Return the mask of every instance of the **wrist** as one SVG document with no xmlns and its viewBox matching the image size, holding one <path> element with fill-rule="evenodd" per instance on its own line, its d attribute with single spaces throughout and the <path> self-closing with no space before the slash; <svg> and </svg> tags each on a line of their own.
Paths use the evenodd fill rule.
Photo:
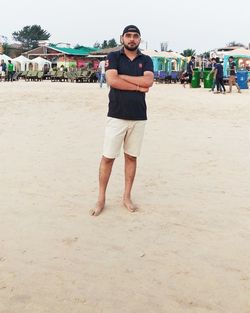
<svg viewBox="0 0 250 313">
<path fill-rule="evenodd" d="M 138 84 L 137 87 L 136 91 L 140 91 L 140 86 Z"/>
</svg>

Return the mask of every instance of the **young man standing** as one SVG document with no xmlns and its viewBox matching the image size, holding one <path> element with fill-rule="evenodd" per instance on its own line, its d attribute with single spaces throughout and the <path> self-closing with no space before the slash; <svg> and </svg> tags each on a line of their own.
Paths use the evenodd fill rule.
<svg viewBox="0 0 250 313">
<path fill-rule="evenodd" d="M 232 91 L 232 86 L 235 85 L 237 87 L 238 93 L 242 93 L 241 92 L 239 85 L 236 82 L 236 62 L 235 64 L 233 56 L 230 56 L 229 59 L 229 93 L 233 92 Z"/>
<path fill-rule="evenodd" d="M 7 68 L 7 66 L 3 59 L 1 61 L 1 66 L 0 64 L 1 68 L 1 71 L 0 80 L 3 80 L 1 79 L 5 80 Z"/>
<path fill-rule="evenodd" d="M 195 62 L 195 58 L 196 57 L 192 56 L 190 61 L 188 62 L 187 67 L 187 71 L 189 78 L 188 83 L 189 81 L 190 89 L 192 86 L 192 79 L 194 74 Z"/>
<path fill-rule="evenodd" d="M 213 69 L 212 70 L 209 74 L 214 76 L 214 78 L 212 90 L 214 90 L 216 83 L 217 88 L 217 92 L 215 93 L 221 93 L 225 94 L 226 92 L 225 85 L 224 87 L 223 74 L 223 67 L 221 63 L 219 58 L 212 58 Z"/>
<path fill-rule="evenodd" d="M 12 83 L 13 79 L 14 70 L 14 66 L 11 61 L 12 60 L 8 60 L 8 70 L 7 68 L 8 72 L 8 81 L 11 81 Z"/>
<path fill-rule="evenodd" d="M 105 81 L 105 67 L 106 61 L 105 63 L 106 58 L 105 58 L 101 61 L 100 62 L 98 66 L 99 72 L 100 73 L 99 80 L 100 88 L 102 88 L 102 86 Z"/>
<path fill-rule="evenodd" d="M 153 64 L 150 57 L 142 54 L 138 48 L 140 44 L 141 38 L 139 29 L 133 25 L 128 25 L 123 31 L 121 37 L 122 49 L 116 52 L 112 52 L 107 56 L 106 65 L 106 76 L 107 82 L 110 87 L 109 100 L 109 107 L 105 135 L 103 153 L 99 170 L 99 194 L 97 203 L 95 208 L 89 212 L 94 216 L 99 215 L 104 208 L 106 191 L 112 168 L 115 158 L 119 156 L 121 147 L 123 144 L 125 163 L 125 187 L 123 197 L 123 204 L 130 212 L 134 212 L 136 208 L 131 199 L 131 192 L 136 170 L 137 158 L 140 152 L 147 115 L 146 109 L 145 94 L 153 84 L 154 77 L 153 72 Z"/>
</svg>

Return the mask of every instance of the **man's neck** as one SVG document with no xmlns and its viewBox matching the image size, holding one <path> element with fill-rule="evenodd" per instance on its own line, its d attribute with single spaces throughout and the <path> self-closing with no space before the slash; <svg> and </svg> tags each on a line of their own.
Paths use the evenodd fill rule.
<svg viewBox="0 0 250 313">
<path fill-rule="evenodd" d="M 127 57 L 131 60 L 135 59 L 137 55 L 138 51 L 139 50 L 131 51 L 129 50 L 124 47 L 124 52 Z"/>
</svg>

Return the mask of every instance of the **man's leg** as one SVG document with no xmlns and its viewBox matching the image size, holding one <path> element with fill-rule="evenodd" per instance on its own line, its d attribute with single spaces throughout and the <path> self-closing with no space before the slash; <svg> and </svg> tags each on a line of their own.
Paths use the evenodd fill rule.
<svg viewBox="0 0 250 313">
<path fill-rule="evenodd" d="M 216 83 L 217 93 L 219 93 L 220 89 L 220 84 L 218 78 L 216 78 Z"/>
<path fill-rule="evenodd" d="M 108 183 L 112 169 L 113 164 L 115 159 L 110 159 L 103 156 L 101 160 L 100 166 L 99 169 L 99 194 L 95 209 L 90 210 L 90 214 L 94 216 L 98 216 L 102 211 L 104 209 L 105 203 L 105 199 L 106 191 Z"/>
<path fill-rule="evenodd" d="M 100 77 L 100 86 L 102 89 L 103 80 L 104 76 L 101 72 Z"/>
<path fill-rule="evenodd" d="M 233 92 L 232 91 L 233 81 L 233 79 L 230 75 L 229 80 L 229 93 Z"/>
<path fill-rule="evenodd" d="M 224 94 L 225 94 L 226 90 L 224 84 L 223 78 L 220 78 L 220 84 Z"/>
<path fill-rule="evenodd" d="M 217 80 L 213 79 L 212 88 L 211 89 L 213 93 L 216 85 L 216 81 Z"/>
<path fill-rule="evenodd" d="M 191 89 L 192 87 L 192 79 L 193 75 L 191 74 L 189 74 L 189 85 Z"/>
<path fill-rule="evenodd" d="M 137 160 L 137 158 L 124 153 L 125 161 L 125 188 L 123 197 L 123 201 L 124 205 L 130 212 L 134 212 L 136 209 L 135 205 L 132 203 L 131 196 L 131 192 L 135 176 L 136 172 Z"/>
<path fill-rule="evenodd" d="M 236 83 L 236 78 L 235 81 L 235 85 L 238 91 L 238 93 L 241 93 L 241 90 L 237 82 Z"/>
</svg>

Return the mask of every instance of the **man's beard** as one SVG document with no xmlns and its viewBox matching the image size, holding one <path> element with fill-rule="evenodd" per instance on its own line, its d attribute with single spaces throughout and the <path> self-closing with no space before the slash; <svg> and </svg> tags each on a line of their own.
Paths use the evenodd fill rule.
<svg viewBox="0 0 250 313">
<path fill-rule="evenodd" d="M 124 46 L 127 50 L 132 51 L 134 51 L 138 49 L 139 45 L 140 44 L 132 46 L 131 46 L 124 44 Z"/>
</svg>

